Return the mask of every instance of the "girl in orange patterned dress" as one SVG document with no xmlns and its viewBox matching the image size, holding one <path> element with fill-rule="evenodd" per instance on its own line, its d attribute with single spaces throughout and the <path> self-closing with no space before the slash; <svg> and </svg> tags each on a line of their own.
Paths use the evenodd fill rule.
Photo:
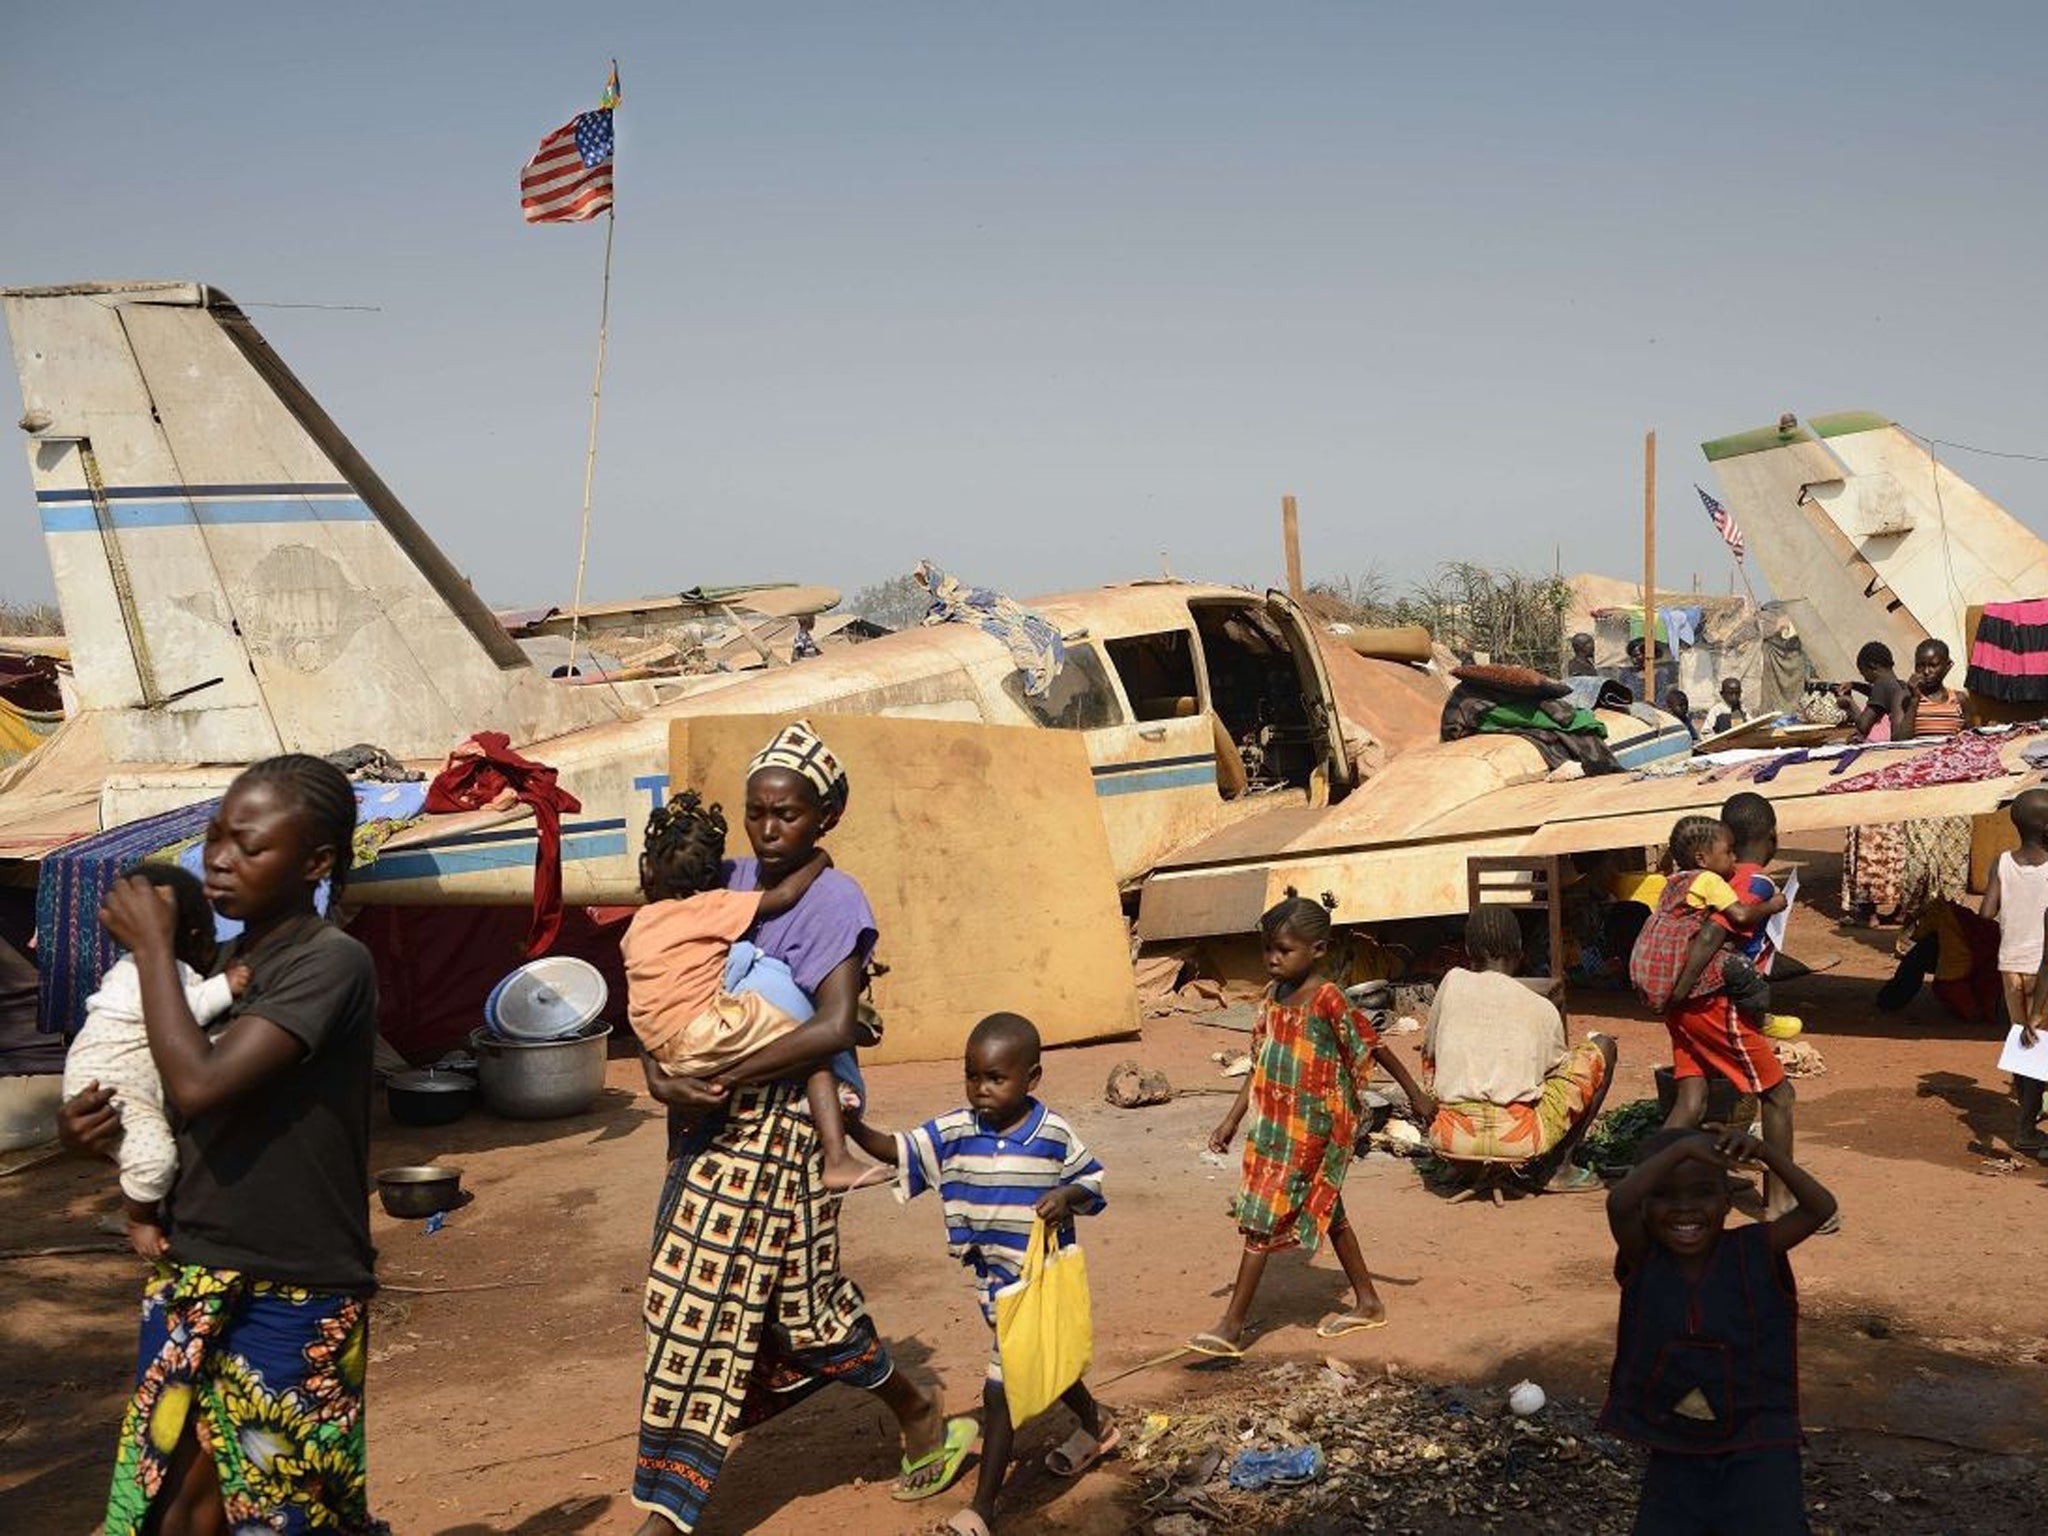
<svg viewBox="0 0 2048 1536">
<path fill-rule="evenodd" d="M 1255 1111 L 1245 1144 L 1243 1185 L 1233 1207 L 1245 1244 L 1226 1314 L 1213 1330 L 1193 1336 L 1188 1348 L 1211 1357 L 1238 1357 L 1248 1313 L 1270 1255 L 1298 1246 L 1311 1252 L 1327 1237 L 1354 1291 L 1352 1306 L 1323 1318 L 1316 1333 L 1326 1339 L 1385 1325 L 1385 1311 L 1339 1197 L 1357 1137 L 1360 1097 L 1375 1059 L 1389 1071 L 1426 1123 L 1435 1105 L 1396 1055 L 1381 1043 L 1371 1023 L 1320 970 L 1329 948 L 1331 922 L 1327 908 L 1292 894 L 1260 918 L 1266 968 L 1272 983 L 1259 1011 L 1252 1041 L 1252 1072 L 1209 1143 L 1216 1153 L 1226 1151 L 1249 1110 Z"/>
</svg>

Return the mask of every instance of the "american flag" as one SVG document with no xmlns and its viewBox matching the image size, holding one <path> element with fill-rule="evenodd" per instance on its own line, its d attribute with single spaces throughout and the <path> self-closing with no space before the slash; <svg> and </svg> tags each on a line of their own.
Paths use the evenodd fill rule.
<svg viewBox="0 0 2048 1536">
<path fill-rule="evenodd" d="M 1738 562 L 1743 562 L 1745 557 L 1745 543 L 1743 534 L 1732 515 L 1717 501 L 1702 489 L 1695 486 L 1696 491 L 1716 529 Z"/>
<path fill-rule="evenodd" d="M 546 136 L 522 171 L 520 184 L 522 213 L 528 223 L 587 221 L 613 206 L 613 112 L 607 107 L 579 114 L 575 119 Z"/>
</svg>

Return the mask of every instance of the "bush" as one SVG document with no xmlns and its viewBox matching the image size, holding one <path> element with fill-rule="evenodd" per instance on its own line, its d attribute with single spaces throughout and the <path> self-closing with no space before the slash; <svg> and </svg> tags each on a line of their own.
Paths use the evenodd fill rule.
<svg viewBox="0 0 2048 1536">
<path fill-rule="evenodd" d="M 0 634 L 27 636 L 34 635 L 61 635 L 63 631 L 60 611 L 51 603 L 22 603 L 0 598 Z"/>
<path fill-rule="evenodd" d="M 1533 576 L 1467 562 L 1447 562 L 1400 594 L 1380 571 L 1310 583 L 1308 594 L 1314 607 L 1325 616 L 1365 627 L 1424 626 L 1440 644 L 1466 659 L 1483 651 L 1495 662 L 1525 665 L 1554 674 L 1565 649 L 1564 617 L 1571 604 L 1571 586 L 1558 576 Z"/>
</svg>

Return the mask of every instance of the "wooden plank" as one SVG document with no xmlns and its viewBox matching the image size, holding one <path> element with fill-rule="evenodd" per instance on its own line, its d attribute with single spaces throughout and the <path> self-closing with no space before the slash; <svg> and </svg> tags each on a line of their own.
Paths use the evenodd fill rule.
<svg viewBox="0 0 2048 1536">
<path fill-rule="evenodd" d="M 1084 742 L 1079 733 L 941 721 L 815 714 L 810 719 L 849 773 L 849 812 L 825 841 L 838 867 L 860 882 L 879 918 L 878 956 L 890 969 L 875 981 L 873 1000 L 887 1027 L 884 1042 L 867 1057 L 878 1062 L 957 1059 L 969 1028 L 986 1013 L 1007 1009 L 1033 1019 L 1047 1043 L 1071 1043 L 1137 1033 L 1138 1013 L 1128 938 Z M 732 855 L 748 853 L 741 814 L 747 765 L 788 716 L 730 716 L 675 720 L 670 731 L 670 783 L 695 788 L 732 812 Z"/>
<path fill-rule="evenodd" d="M 1289 596 L 1297 603 L 1302 601 L 1304 592 L 1296 497 L 1286 494 L 1283 498 L 1283 535 Z"/>
</svg>

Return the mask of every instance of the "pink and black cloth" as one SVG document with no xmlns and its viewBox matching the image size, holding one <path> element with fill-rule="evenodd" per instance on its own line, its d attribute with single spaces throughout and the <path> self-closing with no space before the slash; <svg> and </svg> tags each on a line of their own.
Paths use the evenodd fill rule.
<svg viewBox="0 0 2048 1536">
<path fill-rule="evenodd" d="M 1985 605 L 1968 660 L 1965 688 L 1972 694 L 2006 703 L 2048 703 L 2048 598 Z"/>
</svg>

